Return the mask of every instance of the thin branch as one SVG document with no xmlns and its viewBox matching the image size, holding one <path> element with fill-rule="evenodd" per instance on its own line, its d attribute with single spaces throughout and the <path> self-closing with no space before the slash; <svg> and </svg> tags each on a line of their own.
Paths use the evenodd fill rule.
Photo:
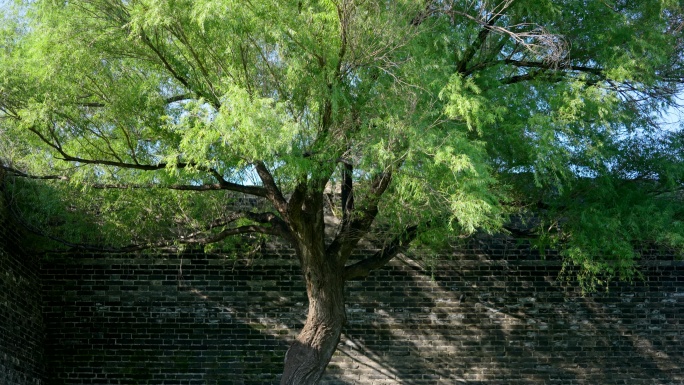
<svg viewBox="0 0 684 385">
<path fill-rule="evenodd" d="M 179 242 L 184 244 L 191 243 L 205 244 L 217 242 L 224 239 L 229 236 L 247 233 L 260 233 L 288 238 L 290 236 L 284 221 L 275 214 L 266 212 L 260 213 L 245 211 L 240 211 L 231 214 L 226 218 L 214 222 L 210 224 L 203 229 L 194 233 L 179 237 Z M 202 234 L 215 228 L 225 226 L 240 219 L 248 219 L 261 224 L 267 224 L 271 227 L 255 225 L 248 225 L 226 229 L 218 233 L 211 235 L 204 235 Z"/>
<path fill-rule="evenodd" d="M 219 110 L 221 106 L 217 98 L 213 95 L 210 97 L 206 97 L 205 93 L 192 87 L 189 79 L 177 72 L 175 68 L 171 64 L 166 57 L 157 46 L 153 44 L 153 43 L 144 31 L 141 31 L 141 39 L 145 45 L 149 47 L 173 77 L 189 90 L 193 92 L 200 97 L 205 97 L 212 105 L 217 110 Z"/>
<path fill-rule="evenodd" d="M 321 68 L 325 66 L 326 62 L 325 58 L 313 51 L 309 51 L 306 45 L 302 43 L 302 42 L 295 38 L 295 36 L 292 32 L 285 30 L 284 34 L 294 42 L 302 51 L 311 56 L 315 58 Z"/>
<path fill-rule="evenodd" d="M 189 90 L 193 90 L 190 85 L 189 80 L 177 73 L 175 69 L 173 68 L 164 55 L 152 42 L 144 31 L 141 31 L 140 37 L 144 44 L 148 46 L 162 63 L 165 68 L 170 72 L 173 77 Z"/>
<path fill-rule="evenodd" d="M 272 213 L 266 212 L 236 211 L 221 219 L 215 220 L 196 232 L 185 235 L 179 237 L 179 242 L 183 243 L 188 240 L 209 239 L 219 234 L 226 233 L 226 231 L 234 230 L 239 228 L 232 228 L 224 230 L 220 233 L 210 236 L 202 236 L 208 232 L 217 228 L 226 226 L 240 219 L 247 219 L 258 223 L 271 225 L 269 232 L 258 231 L 256 232 L 286 237 L 289 235 L 282 220 L 276 215 Z M 241 226 L 246 229 L 249 226 Z M 267 228 L 262 226 L 257 226 L 260 227 Z"/>
<path fill-rule="evenodd" d="M 185 34 L 181 26 L 177 25 L 176 24 L 176 28 L 169 28 L 170 33 L 174 36 L 179 39 L 188 50 L 192 57 L 199 67 L 201 73 L 205 80 L 208 85 L 212 95 L 215 100 L 214 105 L 219 106 L 220 104 L 213 85 L 210 79 L 209 71 L 208 73 L 205 65 L 193 47 L 193 44 L 189 40 Z"/>
<path fill-rule="evenodd" d="M 37 129 L 34 127 L 29 127 L 28 130 L 34 133 L 39 139 L 45 143 L 50 147 L 61 153 L 63 152 L 58 140 L 55 136 L 53 132 L 51 132 L 51 137 L 55 140 L 55 144 L 51 141 Z"/>
<path fill-rule="evenodd" d="M 279 97 L 286 100 L 288 95 L 282 87 L 282 81 L 271 64 L 266 55 L 263 51 L 263 47 L 249 35 L 247 35 L 249 41 L 255 48 L 269 73 L 273 79 L 274 85 L 277 89 Z M 253 91 L 252 91 L 248 76 L 248 67 L 246 54 L 241 44 L 240 46 L 241 62 L 242 62 L 243 70 L 245 74 L 245 83 L 247 86 L 249 94 L 251 95 Z M 297 115 L 291 103 L 286 103 L 287 108 L 294 118 Z"/>
<path fill-rule="evenodd" d="M 339 78 L 341 73 L 343 60 L 345 56 L 347 48 L 348 43 L 349 13 L 350 12 L 347 8 L 347 1 L 342 1 L 341 5 L 337 5 L 337 13 L 339 22 L 340 32 L 340 46 L 337 59 L 338 60 L 335 71 L 335 78 Z"/>
<path fill-rule="evenodd" d="M 238 192 L 256 196 L 264 197 L 265 193 L 262 188 L 255 186 L 248 186 L 226 182 L 225 184 L 221 183 L 212 184 L 190 185 L 173 184 L 169 185 L 143 184 L 111 184 L 102 183 L 89 185 L 91 187 L 97 189 L 155 189 L 153 188 L 186 191 L 211 191 L 224 190 Z"/>
<path fill-rule="evenodd" d="M 73 243 L 60 238 L 39 232 L 37 235 L 43 236 L 57 242 L 76 249 L 99 251 L 114 253 L 127 253 L 154 249 L 163 250 L 176 250 L 178 244 L 187 245 L 205 245 L 219 242 L 231 236 L 256 233 L 270 235 L 281 235 L 276 229 L 263 226 L 249 225 L 239 227 L 228 229 L 213 235 L 202 237 L 201 236 L 184 238 L 182 237 L 177 240 L 170 241 L 168 240 L 158 242 L 142 244 L 134 244 L 122 247 L 105 247 L 88 244 Z"/>
</svg>

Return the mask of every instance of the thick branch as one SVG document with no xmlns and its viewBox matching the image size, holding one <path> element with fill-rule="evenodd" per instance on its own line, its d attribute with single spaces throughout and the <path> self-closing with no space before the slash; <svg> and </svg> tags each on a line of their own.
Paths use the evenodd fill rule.
<svg viewBox="0 0 684 385">
<path fill-rule="evenodd" d="M 306 179 L 302 179 L 297 185 L 293 191 L 289 199 L 288 206 L 288 217 L 300 217 L 301 213 L 308 189 L 307 183 Z"/>
<path fill-rule="evenodd" d="M 418 234 L 418 226 L 412 226 L 405 229 L 403 233 L 395 238 L 388 244 L 371 257 L 362 260 L 351 265 L 345 267 L 344 276 L 344 280 L 349 280 L 366 277 L 374 270 L 378 269 L 384 266 L 398 254 L 405 251 Z"/>
<path fill-rule="evenodd" d="M 485 24 L 483 28 L 478 34 L 476 39 L 467 50 L 461 60 L 458 64 L 457 68 L 457 72 L 464 74 L 468 71 L 466 69 L 468 64 L 483 45 L 492 30 L 491 26 L 499 20 L 504 13 L 498 13 L 489 19 Z"/>
<path fill-rule="evenodd" d="M 41 176 L 31 175 L 23 172 L 14 168 L 2 165 L 0 168 L 9 172 L 13 175 L 16 176 L 29 179 L 42 180 L 61 180 L 68 181 L 69 179 L 68 177 L 59 175 L 49 175 Z"/>
<path fill-rule="evenodd" d="M 343 221 L 348 221 L 350 213 L 353 211 L 354 206 L 353 183 L 352 172 L 353 174 L 353 165 L 346 163 L 342 165 L 342 175 L 341 198 L 341 202 L 343 217 Z"/>
<path fill-rule="evenodd" d="M 501 64 L 506 64 L 523 68 L 538 68 L 544 70 L 551 70 L 555 72 L 564 72 L 571 71 L 587 73 L 605 78 L 604 70 L 600 68 L 591 67 L 576 65 L 570 65 L 558 66 L 553 63 L 529 61 L 524 61 L 509 59 L 503 59 L 501 60 L 496 60 L 480 63 L 462 72 L 463 76 L 468 76 L 480 70 L 493 66 Z"/>
<path fill-rule="evenodd" d="M 557 74 L 550 74 L 545 71 L 541 70 L 531 72 L 520 75 L 515 75 L 507 78 L 499 79 L 499 83 L 508 85 L 534 80 L 545 80 L 549 82 L 554 83 L 558 82 L 564 79 L 565 77 L 561 75 Z"/>
<path fill-rule="evenodd" d="M 180 94 L 176 95 L 166 98 L 164 101 L 165 104 L 169 104 L 181 101 L 193 99 L 195 95 L 189 94 Z M 106 106 L 106 103 L 96 102 L 82 102 L 77 104 L 82 107 L 86 107 L 101 108 Z"/>
<path fill-rule="evenodd" d="M 165 99 L 165 104 L 170 104 L 176 102 L 193 99 L 195 97 L 191 94 L 179 94 L 181 95 L 176 95 Z"/>
<path fill-rule="evenodd" d="M 544 69 L 553 69 L 557 68 L 553 63 L 541 62 L 527 61 L 523 61 L 508 59 L 504 59 L 493 63 L 495 64 L 500 63 L 513 65 L 519 67 L 543 68 Z M 562 69 L 588 73 L 596 75 L 604 76 L 604 70 L 600 68 L 591 67 L 576 65 L 566 65 L 559 68 L 563 68 Z"/>
<path fill-rule="evenodd" d="M 375 176 L 372 182 L 370 191 L 367 197 L 361 204 L 357 205 L 347 218 L 342 223 L 339 231 L 335 238 L 327 248 L 327 254 L 337 256 L 342 264 L 344 263 L 360 240 L 367 234 L 378 213 L 378 206 L 380 199 L 390 184 L 392 177 L 391 172 L 383 172 Z"/>
<path fill-rule="evenodd" d="M 264 186 L 265 192 L 265 196 L 283 216 L 287 211 L 287 203 L 270 172 L 262 161 L 258 161 L 254 163 L 257 172 Z"/>
</svg>

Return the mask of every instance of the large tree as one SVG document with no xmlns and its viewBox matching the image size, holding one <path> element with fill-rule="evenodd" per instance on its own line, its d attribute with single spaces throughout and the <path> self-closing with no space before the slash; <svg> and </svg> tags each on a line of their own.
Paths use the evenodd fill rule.
<svg viewBox="0 0 684 385">
<path fill-rule="evenodd" d="M 214 244 L 219 250 L 235 234 L 271 235 L 287 240 L 298 256 L 309 300 L 308 316 L 302 331 L 287 352 L 282 384 L 316 384 L 335 350 L 345 321 L 344 282 L 364 277 L 416 242 L 433 243 L 479 231 L 524 231 L 543 245 L 560 248 L 568 270 L 574 270 L 589 288 L 610 278 L 630 279 L 635 275 L 640 245 L 657 244 L 680 250 L 684 244 L 682 133 L 660 122 L 671 118 L 684 82 L 684 10 L 679 0 L 325 0 L 273 1 L 249 0 L 36 0 L 5 7 L 0 43 L 0 163 L 12 179 L 4 190 L 17 192 L 17 212 L 26 226 L 70 245 L 124 251 Z M 350 258 L 362 241 L 375 243 L 378 253 L 360 259 Z M 256 205 L 235 205 L 244 196 L 258 197 Z M 59 197 L 59 204 L 46 203 L 45 192 Z M 86 221 L 83 230 L 69 216 Z M 526 225 L 509 225 L 513 216 Z"/>
</svg>

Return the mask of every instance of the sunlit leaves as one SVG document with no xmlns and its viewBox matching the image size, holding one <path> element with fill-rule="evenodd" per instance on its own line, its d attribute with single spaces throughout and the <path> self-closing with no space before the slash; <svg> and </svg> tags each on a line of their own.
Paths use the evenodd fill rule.
<svg viewBox="0 0 684 385">
<path fill-rule="evenodd" d="M 585 277 L 632 278 L 637 243 L 644 240 L 675 247 L 682 247 L 682 214 L 677 208 L 683 178 L 680 133 L 664 132 L 655 124 L 659 114 L 682 88 L 682 7 L 678 1 L 465 1 L 443 2 L 306 1 L 290 2 L 209 0 L 32 1 L 0 29 L 0 134 L 11 138 L 0 145 L 2 162 L 32 175 L 57 175 L 70 183 L 49 188 L 62 198 L 72 187 L 84 192 L 79 204 L 105 231 L 136 240 L 130 229 L 141 229 L 140 238 L 171 237 L 194 232 L 226 209 L 217 202 L 229 198 L 212 190 L 238 184 L 259 189 L 264 181 L 254 176 L 256 163 L 268 167 L 284 198 L 298 188 L 313 196 L 340 186 L 340 168 L 350 168 L 355 201 L 362 216 L 379 208 L 377 220 L 382 228 L 395 233 L 418 224 L 426 241 L 500 229 L 506 214 L 539 206 L 540 239 L 553 239 Z M 168 186 L 205 187 L 210 193 L 167 192 Z M 380 196 L 374 184 L 382 176 L 392 177 L 387 192 Z M 96 189 L 105 185 L 129 188 Z"/>
<path fill-rule="evenodd" d="M 205 103 L 186 103 L 184 114 L 179 118 L 179 122 L 171 122 L 167 129 L 176 132 L 181 137 L 178 156 L 182 162 L 192 162 L 195 166 L 217 167 L 222 162 L 229 162 L 235 166 L 245 166 L 259 160 L 272 162 L 291 153 L 294 144 L 299 133 L 298 126 L 288 114 L 284 106 L 268 98 L 258 98 L 250 96 L 247 91 L 238 87 L 231 87 L 223 99 L 221 108 L 217 113 Z"/>
<path fill-rule="evenodd" d="M 485 127 L 494 123 L 501 118 L 506 109 L 489 104 L 486 98 L 481 96 L 482 91 L 471 77 L 465 80 L 458 74 L 454 74 L 450 79 L 448 85 L 441 91 L 441 96 L 448 101 L 444 112 L 449 116 L 455 119 L 462 119 L 469 130 L 480 130 Z"/>
</svg>

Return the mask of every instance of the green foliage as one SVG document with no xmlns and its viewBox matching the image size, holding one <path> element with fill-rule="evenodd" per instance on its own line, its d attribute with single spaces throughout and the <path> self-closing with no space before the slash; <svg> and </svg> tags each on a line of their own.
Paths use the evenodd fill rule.
<svg viewBox="0 0 684 385">
<path fill-rule="evenodd" d="M 565 260 L 589 289 L 610 278 L 633 279 L 640 246 L 646 242 L 683 249 L 681 132 L 664 130 L 656 123 L 661 113 L 674 105 L 682 88 L 684 40 L 682 24 L 684 12 L 679 1 L 459 1 L 447 2 L 301 1 L 297 2 L 149 0 L 47 1 L 26 2 L 4 11 L 0 40 L 0 163 L 18 177 L 11 182 L 15 203 L 28 224 L 70 242 L 110 245 L 173 243 L 200 233 L 207 240 L 223 231 L 260 226 L 257 230 L 268 233 L 274 224 L 243 217 L 234 219 L 228 207 L 241 193 L 272 187 L 256 167 L 269 169 L 279 193 L 287 199 L 300 191 L 309 199 L 342 184 L 339 168 L 351 167 L 356 208 L 349 218 L 372 218 L 382 230 L 396 236 L 412 226 L 420 227 L 419 243 L 433 244 L 478 231 L 500 231 L 510 215 L 533 215 L 539 242 L 562 248 Z M 249 209 L 288 219 L 272 194 L 259 192 L 274 205 Z M 377 189 L 382 176 L 392 178 L 386 191 Z"/>
</svg>

